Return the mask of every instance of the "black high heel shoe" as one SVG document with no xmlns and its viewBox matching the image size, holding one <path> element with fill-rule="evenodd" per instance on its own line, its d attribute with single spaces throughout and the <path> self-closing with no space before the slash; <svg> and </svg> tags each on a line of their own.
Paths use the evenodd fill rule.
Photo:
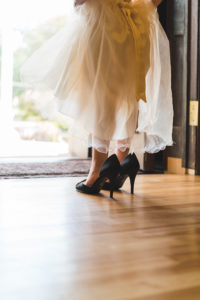
<svg viewBox="0 0 200 300">
<path fill-rule="evenodd" d="M 116 190 L 120 189 L 123 185 L 128 176 L 130 180 L 131 192 L 130 190 L 131 194 L 134 194 L 134 185 L 136 176 L 140 168 L 140 165 L 135 153 L 131 153 L 133 154 L 129 154 L 122 162 L 120 166 L 120 175 L 116 177 L 114 184 L 114 189 Z M 109 190 L 110 188 L 110 182 L 105 182 L 105 183 L 102 188 L 105 190 Z"/>
<path fill-rule="evenodd" d="M 110 181 L 108 190 L 110 190 L 110 198 L 113 198 L 113 192 L 115 188 L 115 181 L 120 171 L 120 164 L 118 159 L 116 155 L 114 154 L 113 154 L 105 161 L 100 171 L 100 175 L 99 176 L 93 184 L 92 186 L 88 186 L 83 183 L 87 180 L 82 181 L 77 184 L 76 185 L 76 190 L 83 193 L 90 194 L 98 194 L 102 188 L 108 178 Z"/>
</svg>

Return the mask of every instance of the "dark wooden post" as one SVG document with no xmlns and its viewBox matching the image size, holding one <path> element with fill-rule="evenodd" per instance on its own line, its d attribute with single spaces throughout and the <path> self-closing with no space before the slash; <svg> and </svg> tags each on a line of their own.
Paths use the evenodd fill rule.
<svg viewBox="0 0 200 300">
<path fill-rule="evenodd" d="M 172 77 L 172 88 L 173 94 L 174 114 L 173 137 L 176 144 L 172 147 L 169 147 L 167 152 L 168 160 L 168 170 L 171 171 L 169 164 L 170 160 L 172 169 L 174 164 L 179 165 L 182 172 L 187 168 L 187 133 L 188 111 L 188 13 L 189 5 L 188 0 L 167 0 L 167 30 L 171 48 Z"/>
</svg>

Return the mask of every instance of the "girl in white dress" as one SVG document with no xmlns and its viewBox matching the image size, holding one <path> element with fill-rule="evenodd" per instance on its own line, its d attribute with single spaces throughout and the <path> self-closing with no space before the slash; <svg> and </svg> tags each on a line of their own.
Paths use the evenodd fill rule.
<svg viewBox="0 0 200 300">
<path fill-rule="evenodd" d="M 26 61 L 21 70 L 21 79 L 35 86 L 47 86 L 54 90 L 54 98 L 56 102 L 58 111 L 73 118 L 92 135 L 93 156 L 90 171 L 86 180 L 76 185 L 77 190 L 86 193 L 98 193 L 101 188 L 107 188 L 111 190 L 111 197 L 113 189 L 121 187 L 127 176 L 131 179 L 131 190 L 133 194 L 133 186 L 135 177 L 139 168 L 139 163 L 134 153 L 129 155 L 130 147 L 135 132 L 145 132 L 145 147 L 140 151 L 152 153 L 160 151 L 173 144 L 172 137 L 173 113 L 171 85 L 171 70 L 169 44 L 167 37 L 160 23 L 156 8 L 163 0 L 75 0 L 74 10 L 65 27 L 42 46 Z M 107 159 L 111 141 L 116 141 L 116 154 Z"/>
</svg>

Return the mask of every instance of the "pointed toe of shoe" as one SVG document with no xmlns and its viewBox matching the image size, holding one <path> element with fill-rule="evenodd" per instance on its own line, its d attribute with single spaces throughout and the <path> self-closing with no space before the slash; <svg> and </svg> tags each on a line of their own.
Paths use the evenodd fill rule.
<svg viewBox="0 0 200 300">
<path fill-rule="evenodd" d="M 84 184 L 84 182 L 87 180 L 83 180 L 85 181 L 82 181 L 76 184 L 76 189 L 79 193 L 80 192 L 87 194 L 98 194 L 99 192 L 98 190 L 94 189 L 91 187 Z"/>
</svg>

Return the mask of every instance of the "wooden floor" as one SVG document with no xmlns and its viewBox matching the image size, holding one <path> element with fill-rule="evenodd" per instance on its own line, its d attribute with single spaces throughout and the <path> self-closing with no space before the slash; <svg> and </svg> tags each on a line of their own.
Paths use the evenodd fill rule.
<svg viewBox="0 0 200 300">
<path fill-rule="evenodd" d="M 122 192 L 115 193 L 115 200 L 109 199 L 107 192 L 102 191 L 101 196 L 89 196 L 75 192 L 74 185 L 80 178 L 9 179 L 0 181 L 0 300 L 130 300 L 134 299 L 147 300 L 200 300 L 200 177 L 188 175 L 166 175 L 140 175 L 136 176 L 135 193 L 134 197 L 129 194 L 129 181 Z"/>
</svg>

